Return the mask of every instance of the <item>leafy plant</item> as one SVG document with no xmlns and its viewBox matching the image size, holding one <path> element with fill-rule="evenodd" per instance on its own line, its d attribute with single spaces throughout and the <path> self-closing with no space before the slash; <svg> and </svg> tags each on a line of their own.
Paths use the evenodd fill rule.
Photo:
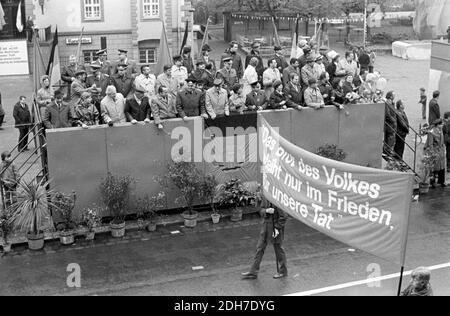
<svg viewBox="0 0 450 316">
<path fill-rule="evenodd" d="M 72 220 L 73 210 L 75 207 L 76 199 L 76 195 L 74 191 L 71 196 L 60 192 L 56 192 L 53 198 L 53 204 L 57 207 L 57 212 L 61 215 L 63 222 L 57 225 L 57 229 L 60 231 L 68 231 L 72 230 L 76 228 L 76 223 Z"/>
<path fill-rule="evenodd" d="M 237 179 L 233 179 L 220 186 L 220 194 L 219 201 L 220 205 L 225 206 L 231 206 L 235 208 L 248 206 L 255 203 L 257 197 L 256 194 L 250 191 L 243 185 L 241 180 Z"/>
<path fill-rule="evenodd" d="M 81 222 L 83 226 L 87 227 L 91 232 L 96 228 L 101 226 L 102 220 L 100 214 L 102 214 L 102 208 L 95 206 L 94 207 L 83 210 Z"/>
<path fill-rule="evenodd" d="M 434 169 L 435 165 L 439 162 L 440 156 L 438 151 L 430 148 L 427 148 L 424 152 L 424 156 L 421 162 L 422 162 L 421 170 L 422 172 L 422 183 L 428 183 L 429 181 L 430 176 Z"/>
<path fill-rule="evenodd" d="M 54 191 L 48 190 L 49 182 L 38 182 L 35 180 L 29 183 L 22 181 L 19 183 L 18 192 L 19 192 L 17 200 L 11 207 L 12 215 L 11 221 L 13 222 L 23 230 L 27 229 L 30 234 L 38 235 L 46 219 L 51 225 L 52 219 L 50 215 L 49 208 L 58 209 L 56 205 L 53 204 Z"/>
<path fill-rule="evenodd" d="M 166 204 L 166 195 L 164 192 L 160 192 L 158 195 L 151 197 L 147 195 L 144 197 L 138 199 L 136 203 L 136 210 L 138 218 L 142 220 L 147 220 L 151 222 L 155 222 L 156 218 L 158 217 L 157 210 L 163 208 Z"/>
<path fill-rule="evenodd" d="M 103 202 L 107 209 L 110 213 L 113 218 L 113 224 L 120 224 L 124 222 L 125 218 L 125 211 L 127 206 L 129 205 L 130 197 L 132 190 L 132 184 L 136 182 L 132 177 L 128 176 L 124 176 L 124 177 L 112 175 L 110 172 L 100 185 L 100 193 L 101 193 Z"/>
<path fill-rule="evenodd" d="M 347 155 L 343 150 L 338 148 L 337 145 L 332 145 L 326 144 L 318 149 L 317 151 L 317 155 L 322 156 L 322 157 L 338 161 L 343 161 L 346 159 Z"/>
<path fill-rule="evenodd" d="M 206 201 L 208 201 L 213 212 L 213 214 L 217 214 L 219 213 L 216 207 L 216 200 L 218 192 L 218 183 L 214 175 L 205 175 L 203 178 L 201 192 Z"/>
<path fill-rule="evenodd" d="M 0 219 L 0 234 L 3 239 L 5 244 L 7 244 L 9 235 L 13 230 L 13 225 L 11 221 L 12 215 L 10 211 L 6 210 L 1 214 Z"/>
</svg>

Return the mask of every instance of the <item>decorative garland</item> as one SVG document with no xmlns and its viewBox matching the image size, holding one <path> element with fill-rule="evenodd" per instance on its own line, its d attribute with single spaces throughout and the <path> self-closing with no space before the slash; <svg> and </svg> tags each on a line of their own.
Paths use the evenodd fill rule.
<svg viewBox="0 0 450 316">
<path fill-rule="evenodd" d="M 315 22 L 320 23 L 327 22 L 327 23 L 334 20 L 340 20 L 354 22 L 363 22 L 365 18 L 357 18 L 359 19 L 351 18 L 349 19 L 344 17 L 340 18 L 331 19 L 327 18 L 308 18 L 297 16 L 299 17 L 291 17 L 281 16 L 276 18 L 279 20 L 296 21 L 297 19 L 302 22 Z M 271 21 L 273 17 L 269 16 L 255 16 L 239 14 L 231 14 L 232 18 L 242 20 L 254 20 Z"/>
</svg>

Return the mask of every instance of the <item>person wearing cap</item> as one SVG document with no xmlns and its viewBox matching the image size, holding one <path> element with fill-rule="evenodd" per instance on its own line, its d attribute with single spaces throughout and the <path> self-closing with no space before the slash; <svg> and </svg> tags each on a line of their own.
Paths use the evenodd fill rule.
<svg viewBox="0 0 450 316">
<path fill-rule="evenodd" d="M 299 104 L 292 102 L 284 92 L 284 88 L 282 83 L 280 79 L 274 83 L 274 91 L 270 97 L 269 102 L 269 109 L 277 110 L 291 108 L 295 108 L 299 110 L 303 109 L 302 108 Z"/>
<path fill-rule="evenodd" d="M 201 57 L 202 61 L 206 64 L 204 65 L 207 66 L 210 64 L 211 64 L 211 73 L 215 74 L 217 72 L 217 68 L 215 60 L 210 57 L 210 52 L 212 51 L 209 45 L 207 44 L 205 44 L 202 48 Z"/>
<path fill-rule="evenodd" d="M 116 86 L 111 85 L 106 88 L 106 95 L 101 102 L 101 114 L 103 121 L 111 127 L 115 124 L 119 124 L 126 123 L 125 108 L 126 102 L 125 98 L 121 93 L 117 93 Z"/>
<path fill-rule="evenodd" d="M 129 77 L 134 79 L 139 73 L 138 74 L 138 70 L 137 63 L 136 62 L 128 58 L 128 51 L 123 49 L 119 49 L 119 58 L 114 65 L 112 73 L 113 76 L 117 74 L 118 74 L 120 65 L 126 65 L 126 72 L 128 76 Z"/>
<path fill-rule="evenodd" d="M 266 97 L 265 92 L 261 89 L 260 84 L 258 80 L 256 80 L 250 83 L 252 90 L 250 93 L 246 95 L 246 100 L 245 104 L 247 109 L 247 111 L 260 111 L 264 110 L 268 107 L 268 103 L 269 99 Z"/>
<path fill-rule="evenodd" d="M 385 133 L 383 155 L 391 157 L 395 157 L 394 152 L 395 145 L 396 141 L 397 121 L 397 116 L 395 108 L 395 95 L 393 91 L 389 91 L 386 95 L 385 108 L 385 125 L 384 129 Z"/>
<path fill-rule="evenodd" d="M 326 70 L 330 77 L 330 83 L 334 86 L 332 87 L 336 87 L 339 82 L 339 81 L 342 76 L 338 75 L 337 76 L 337 72 L 338 64 L 340 60 L 340 56 L 337 52 L 333 50 L 328 53 L 329 64 L 326 68 Z"/>
<path fill-rule="evenodd" d="M 445 142 L 445 138 L 443 132 L 443 126 L 444 122 L 441 118 L 437 118 L 431 125 L 431 129 L 428 133 L 427 139 L 424 148 L 424 153 L 427 154 L 428 153 L 433 155 L 437 158 L 433 161 L 433 165 L 431 169 L 431 178 L 430 183 L 432 188 L 436 188 L 436 180 L 439 185 L 444 188 L 446 187 L 446 168 L 447 158 Z"/>
<path fill-rule="evenodd" d="M 198 81 L 203 81 L 208 87 L 208 88 L 212 87 L 214 79 L 214 77 L 210 71 L 206 70 L 206 65 L 202 58 L 196 61 L 196 69 L 193 73 L 192 76 Z"/>
<path fill-rule="evenodd" d="M 255 42 L 251 45 L 252 49 L 248 55 L 246 56 L 245 67 L 247 68 L 249 64 L 251 59 L 254 57 L 258 59 L 258 64 L 256 68 L 259 78 L 260 81 L 262 81 L 263 74 L 265 69 L 264 68 L 263 60 L 261 56 L 260 55 L 260 51 L 261 44 L 257 42 Z"/>
<path fill-rule="evenodd" d="M 192 48 L 189 46 L 185 46 L 182 51 L 182 65 L 187 69 L 188 73 L 189 74 L 190 74 L 194 71 L 194 67 L 193 60 L 191 55 L 192 51 Z"/>
<path fill-rule="evenodd" d="M 177 117 L 177 110 L 175 104 L 170 100 L 171 96 L 170 97 L 167 87 L 161 86 L 158 91 L 157 95 L 151 102 L 151 110 L 155 123 L 160 130 L 163 129 L 163 120 L 172 119 Z"/>
<path fill-rule="evenodd" d="M 137 85 L 135 89 L 132 97 L 126 100 L 124 111 L 126 117 L 128 122 L 130 122 L 134 125 L 140 122 L 144 122 L 149 123 L 151 118 L 151 108 L 150 104 L 151 100 L 146 96 L 147 90 L 141 86 Z"/>
<path fill-rule="evenodd" d="M 269 99 L 274 90 L 273 84 L 277 81 L 281 81 L 281 75 L 279 70 L 277 67 L 277 63 L 276 59 L 269 59 L 268 64 L 268 68 L 264 71 L 263 76 L 263 84 L 266 94 L 266 95 Z"/>
<path fill-rule="evenodd" d="M 304 66 L 301 70 L 302 84 L 304 87 L 308 87 L 310 79 L 314 79 L 317 81 L 321 74 L 320 69 L 321 68 L 316 65 L 316 58 L 313 54 L 309 54 L 307 58 L 307 65 Z"/>
<path fill-rule="evenodd" d="M 185 89 L 179 91 L 177 95 L 176 107 L 179 115 L 185 122 L 188 117 L 196 117 L 201 115 L 201 109 L 205 105 L 201 104 L 202 100 L 202 92 L 196 89 L 196 79 L 191 76 L 186 80 L 186 85 Z"/>
<path fill-rule="evenodd" d="M 71 94 L 70 101 L 72 105 L 78 103 L 80 99 L 83 92 L 88 92 L 92 93 L 97 91 L 97 88 L 92 86 L 88 88 L 86 84 L 87 74 L 85 70 L 78 70 L 75 75 L 76 79 L 72 82 L 71 89 Z"/>
<path fill-rule="evenodd" d="M 430 126 L 431 125 L 437 120 L 441 118 L 441 114 L 440 107 L 439 103 L 440 93 L 439 91 L 435 91 L 434 93 L 433 91 L 433 99 L 430 101 L 429 106 L 429 113 L 428 118 Z"/>
<path fill-rule="evenodd" d="M 303 92 L 302 87 L 300 83 L 300 76 L 296 73 L 291 73 L 289 82 L 284 86 L 284 93 L 289 101 L 298 105 L 302 105 L 303 103 Z"/>
<path fill-rule="evenodd" d="M 111 84 L 116 87 L 117 93 L 123 94 L 122 95 L 126 98 L 131 97 L 133 92 L 133 86 L 134 80 L 130 76 L 127 70 L 128 65 L 124 64 L 121 64 L 117 66 L 117 74 L 113 75 L 111 79 Z"/>
<path fill-rule="evenodd" d="M 69 58 L 69 65 L 63 67 L 63 69 L 61 73 L 61 78 L 63 82 L 67 85 L 67 95 L 71 97 L 71 86 L 76 77 L 75 75 L 78 70 L 85 70 L 83 66 L 78 64 L 77 56 L 73 55 L 72 54 Z"/>
<path fill-rule="evenodd" d="M 61 90 L 55 91 L 55 100 L 47 108 L 46 114 L 43 121 L 46 129 L 51 129 L 68 128 L 72 126 L 71 106 L 67 103 L 63 101 L 64 94 Z M 78 103 L 81 98 L 81 94 L 86 91 L 80 92 L 80 98 L 76 102 Z"/>
<path fill-rule="evenodd" d="M 303 55 L 304 57 L 304 49 L 307 45 L 309 43 L 305 40 L 303 39 L 298 42 L 297 53 L 295 58 L 300 59 Z"/>
<path fill-rule="evenodd" d="M 45 75 L 41 77 L 41 87 L 38 91 L 36 96 L 36 100 L 41 114 L 42 119 L 45 115 L 45 113 L 47 106 L 51 104 L 53 100 L 54 96 L 54 92 L 52 87 L 51 86 L 50 81 L 50 77 L 46 75 Z"/>
<path fill-rule="evenodd" d="M 100 72 L 109 76 L 111 75 L 111 64 L 109 60 L 107 60 L 107 51 L 108 50 L 104 49 L 96 52 L 97 60 L 94 62 L 100 66 Z"/>
<path fill-rule="evenodd" d="M 283 52 L 283 48 L 277 45 L 275 46 L 274 47 L 274 56 L 270 58 L 277 60 L 276 61 L 277 63 L 277 67 L 281 75 L 282 74 L 283 74 L 284 69 L 285 69 L 289 66 L 282 52 Z"/>
<path fill-rule="evenodd" d="M 81 127 L 86 130 L 89 126 L 94 126 L 99 125 L 99 120 L 100 116 L 99 112 L 95 106 L 91 94 L 88 92 L 82 93 L 80 101 L 75 105 L 71 109 L 71 115 L 74 128 L 75 127 Z"/>
<path fill-rule="evenodd" d="M 232 68 L 232 59 L 230 56 L 224 55 L 222 61 L 223 59 L 224 68 L 220 69 L 216 75 L 216 78 L 219 78 L 223 80 L 223 87 L 229 92 L 234 85 L 239 82 L 239 80 L 237 76 L 236 70 Z"/>
<path fill-rule="evenodd" d="M 156 86 L 156 77 L 155 75 L 151 73 L 151 69 L 149 65 L 144 65 L 142 66 L 141 67 L 141 74 L 135 78 L 134 82 L 134 86 L 139 86 L 144 89 L 145 93 L 145 96 L 150 99 L 156 96 L 155 88 Z"/>
<path fill-rule="evenodd" d="M 323 61 L 323 56 L 319 54 L 319 55 L 316 56 L 316 63 L 315 67 L 317 67 L 318 72 L 321 74 L 327 71 L 325 65 Z"/>
<path fill-rule="evenodd" d="M 301 69 L 308 64 L 307 60 L 310 55 L 314 55 L 314 53 L 310 46 L 308 45 L 306 45 L 303 49 L 304 54 L 300 57 L 298 57 L 299 63 L 300 64 L 299 67 Z"/>
<path fill-rule="evenodd" d="M 185 85 L 187 78 L 188 80 L 189 74 L 187 68 L 183 66 L 183 60 L 181 56 L 178 55 L 173 57 L 174 65 L 173 65 L 171 74 L 173 78 L 177 79 L 179 89 L 180 89 Z"/>
<path fill-rule="evenodd" d="M 354 77 L 358 76 L 360 72 L 357 62 L 355 60 L 355 56 L 353 52 L 346 52 L 345 57 L 338 62 L 336 74 L 339 75 L 351 75 Z"/>
<path fill-rule="evenodd" d="M 179 89 L 179 85 L 177 80 L 172 76 L 172 65 L 165 65 L 163 68 L 163 73 L 158 76 L 156 81 L 155 90 L 156 91 L 158 91 L 160 86 L 164 86 L 167 87 L 169 91 L 168 91 L 170 95 L 172 95 L 175 100 Z"/>
<path fill-rule="evenodd" d="M 283 85 L 285 86 L 289 83 L 291 74 L 295 73 L 296 74 L 301 78 L 301 70 L 299 67 L 300 64 L 297 58 L 291 58 L 290 63 L 290 65 L 285 69 L 284 69 L 282 78 L 283 80 Z"/>
<path fill-rule="evenodd" d="M 99 113 L 101 112 L 101 108 L 100 104 L 102 99 L 106 96 L 106 89 L 111 83 L 111 79 L 108 75 L 103 72 L 100 64 L 96 62 L 91 64 L 91 68 L 94 74 L 89 75 L 86 80 L 86 85 L 97 89 L 92 89 L 91 94 L 92 101 L 94 105 Z M 99 121 L 101 125 L 103 122 L 100 116 Z"/>
<path fill-rule="evenodd" d="M 318 83 L 317 79 L 313 78 L 310 78 L 308 82 L 308 88 L 305 90 L 304 95 L 304 101 L 307 107 L 309 107 L 317 110 L 325 107 L 325 104 L 324 99 L 318 87 Z"/>
<path fill-rule="evenodd" d="M 236 72 L 238 79 L 242 78 L 244 71 L 242 60 L 239 54 L 238 53 L 239 49 L 239 45 L 236 41 L 232 41 L 229 48 L 225 51 L 224 55 L 226 55 L 232 58 L 232 67 Z M 220 67 L 220 69 L 224 68 L 224 64 L 223 60 L 221 60 Z"/>
<path fill-rule="evenodd" d="M 217 78 L 214 82 L 214 87 L 209 89 L 206 93 L 205 108 L 208 115 L 210 119 L 215 120 L 217 116 L 222 116 L 224 115 L 229 116 L 229 105 L 228 92 L 222 86 L 224 82 L 222 78 Z"/>
<path fill-rule="evenodd" d="M 252 90 L 251 84 L 254 82 L 258 82 L 259 80 L 258 73 L 256 72 L 256 68 L 259 62 L 258 58 L 252 58 L 247 68 L 244 73 L 243 80 L 243 85 L 244 85 L 243 89 L 243 93 L 244 95 L 248 95 Z"/>
</svg>

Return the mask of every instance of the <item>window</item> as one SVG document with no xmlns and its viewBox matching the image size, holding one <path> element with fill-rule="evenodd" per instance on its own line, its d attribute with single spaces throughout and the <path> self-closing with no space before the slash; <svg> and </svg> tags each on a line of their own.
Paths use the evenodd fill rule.
<svg viewBox="0 0 450 316">
<path fill-rule="evenodd" d="M 140 49 L 139 51 L 140 53 L 140 63 L 145 64 L 153 64 L 157 62 L 157 55 L 156 48 L 148 48 L 144 49 Z"/>
<path fill-rule="evenodd" d="M 97 50 L 83 50 L 84 62 L 84 63 L 89 64 L 96 60 L 96 55 Z"/>
<path fill-rule="evenodd" d="M 102 15 L 103 7 L 103 0 L 82 0 L 83 2 L 83 10 L 84 14 L 83 16 L 85 21 L 98 21 L 103 19 L 103 13 Z"/>
<path fill-rule="evenodd" d="M 159 18 L 160 16 L 160 5 L 159 1 L 161 0 L 142 0 L 143 6 L 143 17 L 146 18 Z"/>
</svg>

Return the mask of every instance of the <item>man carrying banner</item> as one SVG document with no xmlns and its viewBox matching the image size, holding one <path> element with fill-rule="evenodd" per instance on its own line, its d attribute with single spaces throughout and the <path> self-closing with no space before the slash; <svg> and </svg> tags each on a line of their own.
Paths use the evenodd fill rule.
<svg viewBox="0 0 450 316">
<path fill-rule="evenodd" d="M 286 255 L 283 247 L 284 235 L 284 230 L 287 219 L 287 215 L 281 210 L 277 208 L 273 208 L 271 204 L 266 200 L 264 198 L 263 205 L 268 207 L 261 210 L 261 211 L 264 216 L 264 222 L 261 231 L 253 264 L 249 272 L 242 273 L 243 280 L 252 280 L 257 279 L 264 253 L 269 240 L 273 243 L 277 262 L 277 274 L 274 275 L 274 279 L 279 279 L 287 277 L 288 273 Z"/>
</svg>

